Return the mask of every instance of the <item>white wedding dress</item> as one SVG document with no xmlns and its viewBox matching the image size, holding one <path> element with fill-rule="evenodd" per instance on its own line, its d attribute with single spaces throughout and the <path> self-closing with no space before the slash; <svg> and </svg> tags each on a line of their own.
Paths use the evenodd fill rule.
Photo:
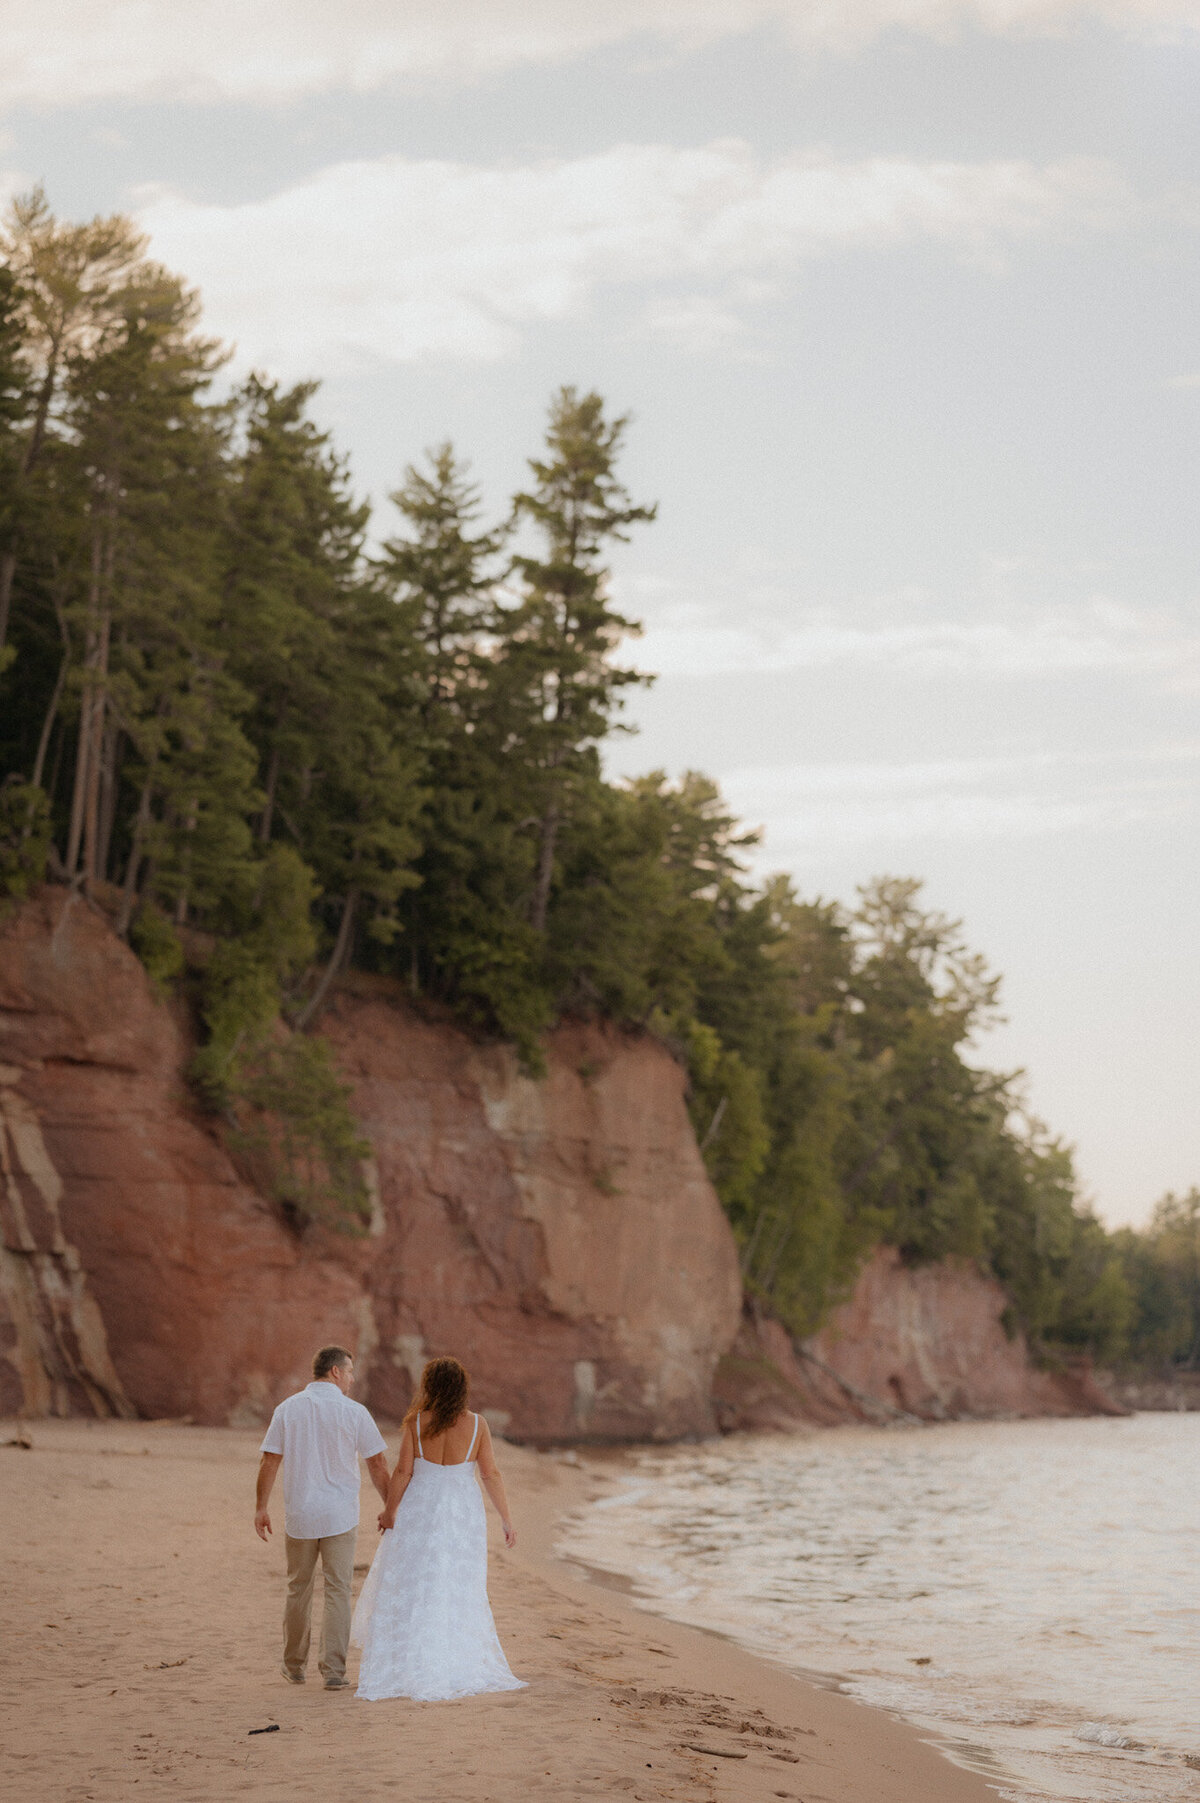
<svg viewBox="0 0 1200 1803">
<path fill-rule="evenodd" d="M 395 1526 L 383 1534 L 354 1613 L 350 1640 L 363 1648 L 357 1696 L 368 1701 L 398 1697 L 434 1701 L 526 1687 L 511 1671 L 499 1643 L 487 1595 L 487 1546 L 484 1502 L 475 1473 L 473 1453 L 478 1435 L 478 1415 L 466 1459 L 458 1465 L 437 1465 L 422 1458 L 419 1414 L 416 1422 L 417 1450 L 412 1477 L 399 1505 Z"/>
</svg>

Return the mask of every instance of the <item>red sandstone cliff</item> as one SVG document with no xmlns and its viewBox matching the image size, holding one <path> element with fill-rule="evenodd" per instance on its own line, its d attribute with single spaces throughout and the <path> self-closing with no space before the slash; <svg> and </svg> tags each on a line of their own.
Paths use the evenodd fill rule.
<svg viewBox="0 0 1200 1803">
<path fill-rule="evenodd" d="M 1001 1285 L 965 1260 L 910 1267 L 893 1248 L 878 1248 L 861 1272 L 851 1295 L 814 1338 L 795 1348 L 779 1324 L 747 1313 L 731 1351 L 719 1365 L 714 1388 L 722 1428 L 786 1429 L 805 1423 L 825 1425 L 847 1422 L 1125 1413 L 1094 1381 L 1085 1360 L 1054 1372 L 1033 1367 L 1023 1336 L 1009 1337 L 1001 1321 L 1009 1301 Z"/>
<path fill-rule="evenodd" d="M 531 1439 L 665 1437 L 712 1431 L 711 1372 L 737 1327 L 739 1290 L 734 1246 L 690 1133 L 680 1069 L 657 1042 L 598 1026 L 566 1026 L 548 1039 L 546 1079 L 523 1078 L 507 1050 L 481 1047 L 449 1026 L 432 1026 L 380 996 L 343 994 L 322 1023 L 354 1088 L 355 1108 L 373 1151 L 374 1224 L 366 1241 L 310 1230 L 298 1239 L 238 1176 L 217 1135 L 193 1107 L 182 1076 L 191 1047 L 179 1021 L 155 1000 L 139 962 L 86 904 L 50 887 L 0 925 L 0 1092 L 6 1097 L 0 1278 L 0 1413 L 95 1409 L 220 1422 L 261 1420 L 280 1396 L 304 1380 L 307 1355 L 323 1340 L 347 1340 L 357 1352 L 364 1399 L 386 1416 L 402 1413 L 424 1357 L 452 1349 L 475 1371 L 477 1398 L 512 1435 Z"/>
<path fill-rule="evenodd" d="M 402 1413 L 424 1357 L 452 1350 L 475 1372 L 477 1401 L 510 1436 L 532 1440 L 667 1438 L 727 1429 L 913 1415 L 1074 1413 L 1106 1406 L 1085 1377 L 1039 1374 L 1000 1326 L 1004 1292 L 966 1265 L 906 1270 L 892 1252 L 879 1252 L 827 1329 L 798 1355 L 777 1323 L 742 1320 L 734 1241 L 701 1164 L 684 1105 L 682 1072 L 657 1041 L 599 1025 L 565 1025 L 546 1040 L 547 1076 L 524 1077 L 509 1049 L 479 1045 L 450 1025 L 429 1023 L 372 984 L 346 987 L 323 1019 L 373 1154 L 368 1171 L 375 1207 L 370 1235 L 356 1241 L 311 1228 L 298 1238 L 236 1172 L 212 1123 L 196 1110 L 183 1077 L 191 1048 L 184 1022 L 155 998 L 140 963 L 84 901 L 50 887 L 0 921 L 0 1415 L 87 1412 L 187 1417 L 206 1423 L 258 1423 L 281 1396 L 304 1381 L 311 1348 L 332 1339 L 356 1350 L 362 1398 L 386 1418 Z"/>
</svg>

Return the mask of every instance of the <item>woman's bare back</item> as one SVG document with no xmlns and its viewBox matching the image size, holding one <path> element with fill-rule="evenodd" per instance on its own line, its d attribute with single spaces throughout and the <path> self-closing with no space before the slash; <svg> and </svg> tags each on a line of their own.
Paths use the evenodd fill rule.
<svg viewBox="0 0 1200 1803">
<path fill-rule="evenodd" d="M 421 1421 L 420 1455 L 427 1463 L 443 1466 L 460 1464 L 479 1449 L 475 1414 L 465 1409 L 447 1429 L 432 1438 L 425 1430 L 425 1423 Z"/>
</svg>

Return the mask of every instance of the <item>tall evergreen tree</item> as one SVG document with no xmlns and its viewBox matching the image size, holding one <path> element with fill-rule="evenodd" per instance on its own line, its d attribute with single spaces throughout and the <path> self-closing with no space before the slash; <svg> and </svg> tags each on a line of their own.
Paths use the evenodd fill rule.
<svg viewBox="0 0 1200 1803">
<path fill-rule="evenodd" d="M 14 569 L 19 527 L 19 474 L 24 458 L 24 430 L 29 402 L 28 379 L 23 357 L 25 336 L 19 306 L 19 293 L 15 275 L 10 267 L 0 264 L 0 559 L 13 559 Z M 0 635 L 0 658 L 3 657 L 5 635 Z"/>
<path fill-rule="evenodd" d="M 386 540 L 379 566 L 384 582 L 424 653 L 425 713 L 435 740 L 451 731 L 451 717 L 460 728 L 470 723 L 481 682 L 480 660 L 497 624 L 497 558 L 508 536 L 505 528 L 474 530 L 481 510 L 479 492 L 448 442 L 428 453 L 426 470 L 409 464 L 402 486 L 389 496 L 404 520 L 406 534 Z"/>
<path fill-rule="evenodd" d="M 67 876 L 91 888 L 106 876 L 122 742 L 145 714 L 141 640 L 134 616 L 169 617 L 189 637 L 190 622 L 178 620 L 179 609 L 193 609 L 203 589 L 203 569 L 188 563 L 182 582 L 172 573 L 183 551 L 197 552 L 196 521 L 211 544 L 212 502 L 205 522 L 205 490 L 211 498 L 217 478 L 217 449 L 199 398 L 217 362 L 215 347 L 195 332 L 198 303 L 176 279 L 147 266 L 125 287 L 120 310 L 85 353 L 73 353 L 69 362 L 62 421 L 72 450 L 66 466 L 76 483 L 81 529 L 72 616 L 80 649 L 74 773 L 63 863 Z M 180 796 L 175 830 L 181 843 L 195 836 L 203 810 L 198 793 Z M 186 911 L 190 854 L 180 849 L 177 907 Z M 177 734 L 175 768 L 186 762 L 195 729 Z M 126 700 L 123 711 L 115 705 L 118 687 Z M 216 574 L 209 552 L 209 579 Z"/>
<path fill-rule="evenodd" d="M 0 233 L 0 247 L 16 287 L 30 391 L 30 407 L 15 479 L 21 489 L 35 477 L 62 395 L 71 358 L 89 355 L 124 311 L 124 290 L 143 262 L 146 240 L 126 217 L 116 215 L 82 224 L 63 224 L 53 216 L 41 187 L 13 201 Z M 21 542 L 19 537 L 0 550 L 0 649 L 7 643 L 12 595 Z"/>
<path fill-rule="evenodd" d="M 507 622 L 506 677 L 524 702 L 520 754 L 530 772 L 537 814 L 538 850 L 528 918 L 537 933 L 545 931 L 560 829 L 569 811 L 572 779 L 596 774 L 595 747 L 614 726 L 624 687 L 652 680 L 613 661 L 620 640 L 640 629 L 611 608 L 605 554 L 610 543 L 627 539 L 630 526 L 654 520 L 657 507 L 633 504 L 615 472 L 628 417 L 606 420 L 601 396 L 564 386 L 551 403 L 544 458 L 529 461 L 535 483 L 514 498 L 514 521 L 532 524 L 541 540 L 540 555 L 517 554 L 513 565 L 523 591 L 522 601 Z"/>
<path fill-rule="evenodd" d="M 255 831 L 261 845 L 287 836 L 313 872 L 333 943 L 305 1016 L 314 1017 L 334 977 L 353 949 L 355 931 L 364 915 L 376 936 L 391 934 L 398 895 L 415 880 L 410 867 L 419 847 L 417 820 L 421 804 L 416 680 L 406 625 L 377 590 L 362 560 L 368 509 L 352 497 L 345 464 L 307 413 L 314 384 L 285 389 L 253 376 L 238 396 L 239 453 L 235 464 L 225 583 L 225 614 L 232 647 L 230 669 L 255 700 L 247 727 L 259 751 L 263 800 Z"/>
</svg>

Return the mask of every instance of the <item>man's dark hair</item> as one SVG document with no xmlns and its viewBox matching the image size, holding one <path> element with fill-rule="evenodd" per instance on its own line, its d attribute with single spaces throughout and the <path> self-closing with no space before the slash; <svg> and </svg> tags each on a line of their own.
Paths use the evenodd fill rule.
<svg viewBox="0 0 1200 1803">
<path fill-rule="evenodd" d="M 333 1369 L 352 1361 L 352 1354 L 342 1346 L 330 1345 L 322 1348 L 314 1355 L 312 1363 L 313 1378 L 317 1380 L 328 1378 Z"/>
</svg>

